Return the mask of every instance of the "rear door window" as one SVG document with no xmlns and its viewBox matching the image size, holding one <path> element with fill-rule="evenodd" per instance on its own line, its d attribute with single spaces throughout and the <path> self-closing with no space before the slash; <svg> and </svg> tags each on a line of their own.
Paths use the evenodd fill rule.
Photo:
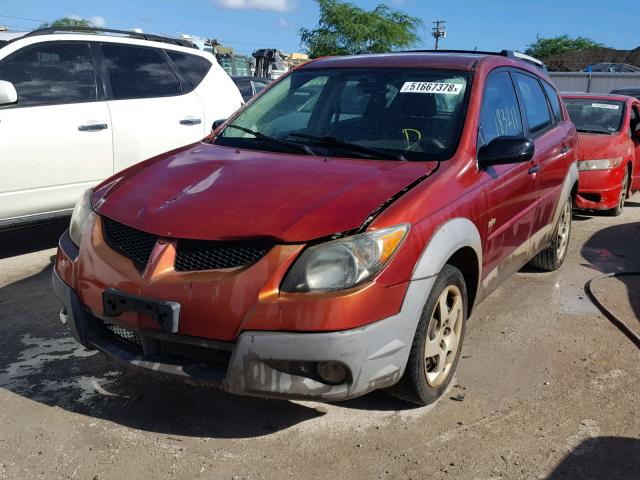
<svg viewBox="0 0 640 480">
<path fill-rule="evenodd" d="M 554 123 L 550 113 L 546 98 L 539 81 L 535 78 L 525 74 L 515 73 L 514 78 L 519 91 L 530 132 L 534 136 L 544 131 Z"/>
<path fill-rule="evenodd" d="M 559 98 L 557 92 L 551 85 L 544 81 L 542 83 L 545 89 L 548 98 L 551 105 L 556 122 L 560 122 L 563 121 L 563 115 L 561 106 Z"/>
<path fill-rule="evenodd" d="M 89 45 L 84 43 L 44 43 L 19 51 L 0 64 L 0 80 L 10 81 L 15 86 L 18 96 L 18 106 L 29 106 L 93 101 L 97 99 L 97 91 L 96 78 Z"/>
<path fill-rule="evenodd" d="M 486 145 L 496 138 L 504 136 L 524 136 L 520 109 L 512 81 L 508 72 L 504 71 L 490 76 L 486 84 L 480 115 L 480 122 L 478 138 L 478 147 Z"/>
<path fill-rule="evenodd" d="M 176 65 L 183 76 L 191 85 L 191 89 L 195 88 L 200 84 L 211 68 L 212 63 L 202 57 L 169 50 L 164 50 L 167 54 Z"/>
<path fill-rule="evenodd" d="M 101 44 L 108 77 L 111 85 L 113 99 L 128 99 L 158 97 L 181 94 L 182 90 L 179 80 L 165 60 L 160 50 L 152 48 L 106 44 Z"/>
</svg>

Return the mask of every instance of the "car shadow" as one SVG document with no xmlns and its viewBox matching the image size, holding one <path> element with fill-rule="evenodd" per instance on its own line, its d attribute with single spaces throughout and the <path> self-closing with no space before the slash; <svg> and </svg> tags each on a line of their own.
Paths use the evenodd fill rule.
<svg viewBox="0 0 640 480">
<path fill-rule="evenodd" d="M 17 229 L 4 230 L 0 231 L 0 259 L 7 258 L 32 252 L 55 247 L 59 239 L 69 225 L 69 218 L 64 218 L 59 220 Z"/>
<path fill-rule="evenodd" d="M 607 480 L 611 479 L 622 480 L 637 480 L 640 476 L 640 440 L 635 438 L 615 437 L 597 437 L 584 440 L 565 457 L 548 477 L 548 480 Z"/>
<path fill-rule="evenodd" d="M 173 435 L 220 438 L 247 438 L 267 435 L 325 415 L 328 411 L 323 404 L 234 396 L 213 388 L 188 384 L 177 380 L 134 372 L 116 365 L 98 353 L 85 350 L 72 339 L 58 319 L 60 305 L 50 287 L 51 269 L 50 265 L 32 276 L 0 288 L 0 387 L 43 404 L 140 430 Z M 366 396 L 341 403 L 341 407 L 360 410 L 395 411 L 417 407 L 378 392 Z"/>
<path fill-rule="evenodd" d="M 634 222 L 614 225 L 597 231 L 582 246 L 581 253 L 587 263 L 583 265 L 603 274 L 618 272 L 640 272 L 640 249 L 630 248 L 630 242 L 637 243 L 640 236 L 640 222 Z M 633 276 L 629 277 L 622 276 L 616 278 L 626 286 L 629 303 L 637 321 L 635 326 L 640 328 L 640 299 L 638 295 L 638 277 Z"/>
</svg>

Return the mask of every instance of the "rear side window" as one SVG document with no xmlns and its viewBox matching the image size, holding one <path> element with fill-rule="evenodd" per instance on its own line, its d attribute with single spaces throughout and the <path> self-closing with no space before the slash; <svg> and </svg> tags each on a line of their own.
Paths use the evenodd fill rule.
<svg viewBox="0 0 640 480">
<path fill-rule="evenodd" d="M 124 99 L 158 97 L 178 94 L 182 93 L 180 82 L 163 57 L 161 51 L 151 48 L 137 47 L 118 45 L 102 44 L 103 55 L 106 64 L 107 72 L 111 85 L 112 94 L 114 99 Z"/>
<path fill-rule="evenodd" d="M 526 74 L 514 73 L 516 83 L 520 93 L 527 121 L 531 134 L 534 135 L 543 131 L 554 123 L 553 122 L 548 106 L 545 95 L 537 79 Z"/>
<path fill-rule="evenodd" d="M 181 73 L 191 85 L 192 88 L 196 88 L 200 84 L 211 68 L 212 64 L 207 60 L 199 56 L 187 54 L 175 51 L 165 50 L 167 54 L 176 65 Z"/>
<path fill-rule="evenodd" d="M 484 146 L 494 139 L 503 136 L 523 136 L 524 132 L 521 120 L 521 113 L 512 81 L 508 72 L 500 72 L 490 76 L 486 83 L 484 96 L 481 108 L 478 147 Z"/>
<path fill-rule="evenodd" d="M 251 98 L 253 94 L 251 85 L 250 81 L 242 81 L 237 84 L 237 85 L 240 92 L 244 99 L 245 98 Z"/>
<path fill-rule="evenodd" d="M 544 81 L 542 83 L 545 89 L 546 93 L 551 105 L 556 122 L 563 122 L 563 116 L 560 101 L 557 93 L 555 89 L 551 85 Z"/>
<path fill-rule="evenodd" d="M 18 94 L 18 106 L 26 106 L 80 102 L 96 100 L 97 94 L 96 77 L 91 57 L 89 45 L 80 43 L 52 43 L 36 45 L 19 52 L 0 64 L 0 79 L 13 83 Z"/>
</svg>

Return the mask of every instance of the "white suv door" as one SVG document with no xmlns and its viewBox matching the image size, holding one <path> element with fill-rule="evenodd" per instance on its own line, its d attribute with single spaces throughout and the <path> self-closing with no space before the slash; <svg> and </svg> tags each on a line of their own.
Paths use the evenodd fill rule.
<svg viewBox="0 0 640 480">
<path fill-rule="evenodd" d="M 0 60 L 0 80 L 10 81 L 18 92 L 18 102 L 0 108 L 0 227 L 22 220 L 36 219 L 41 215 L 49 216 L 58 212 L 66 213 L 85 189 L 113 174 L 112 132 L 109 111 L 99 89 L 101 83 L 97 77 L 90 46 L 85 42 L 47 42 L 32 44 L 16 51 Z"/>
<path fill-rule="evenodd" d="M 105 42 L 100 44 L 104 65 L 105 77 L 109 94 L 111 99 L 108 104 L 113 124 L 114 154 L 114 164 L 117 171 L 164 152 L 199 141 L 206 135 L 203 107 L 198 97 L 186 83 L 181 81 L 163 50 L 158 48 L 110 43 Z"/>
</svg>

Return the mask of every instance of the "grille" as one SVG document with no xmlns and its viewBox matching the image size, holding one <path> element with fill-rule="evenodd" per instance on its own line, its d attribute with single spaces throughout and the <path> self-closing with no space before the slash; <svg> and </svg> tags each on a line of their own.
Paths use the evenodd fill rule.
<svg viewBox="0 0 640 480">
<path fill-rule="evenodd" d="M 254 263 L 264 256 L 273 246 L 272 242 L 258 240 L 254 241 L 221 242 L 186 240 L 180 240 L 178 244 L 175 265 L 175 271 L 195 271 L 221 269 L 242 267 Z"/>
<path fill-rule="evenodd" d="M 148 233 L 140 231 L 105 217 L 102 217 L 104 227 L 105 239 L 109 246 L 123 255 L 133 260 L 137 265 L 142 267 L 146 266 L 157 240 L 157 237 Z"/>
<path fill-rule="evenodd" d="M 153 341 L 157 347 L 160 354 L 199 363 L 204 363 L 226 368 L 230 360 L 231 352 L 223 350 L 218 350 L 210 348 L 157 339 Z M 142 338 L 137 332 L 120 327 L 103 320 L 102 322 L 107 332 L 107 335 L 112 335 L 132 347 L 135 352 L 140 355 L 144 355 L 142 348 Z"/>
<path fill-rule="evenodd" d="M 109 323 L 108 322 L 104 322 L 106 329 L 121 339 L 130 344 L 138 346 L 142 346 L 141 338 L 136 332 L 126 329 L 120 327 Z"/>
<path fill-rule="evenodd" d="M 186 359 L 202 363 L 210 363 L 227 367 L 229 362 L 231 353 L 226 351 L 216 350 L 208 348 L 160 340 L 159 343 L 160 350 L 163 354 Z"/>
</svg>

